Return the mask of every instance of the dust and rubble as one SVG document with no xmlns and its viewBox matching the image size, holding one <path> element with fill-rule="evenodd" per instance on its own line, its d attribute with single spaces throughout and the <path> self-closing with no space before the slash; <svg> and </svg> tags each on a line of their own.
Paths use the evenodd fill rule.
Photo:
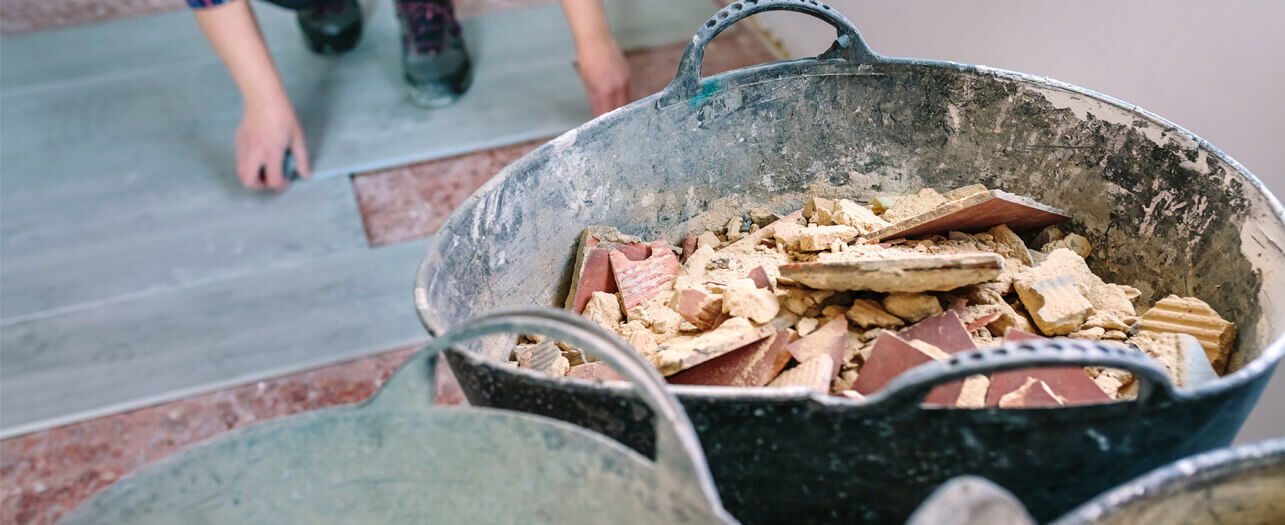
<svg viewBox="0 0 1285 525">
<path fill-rule="evenodd" d="M 1022 340 L 1064 337 L 1135 349 L 1159 362 L 1177 387 L 1200 385 L 1224 375 L 1237 328 L 1198 298 L 1170 295 L 1152 305 L 1134 304 L 1142 294 L 1131 285 L 1106 281 L 1089 269 L 1094 249 L 1087 237 L 1066 230 L 1067 213 L 1023 197 L 975 184 L 941 192 L 928 187 L 909 195 L 879 195 L 869 202 L 817 197 L 787 214 L 761 207 L 745 210 L 722 204 L 723 217 L 702 217 L 705 228 L 687 232 L 677 250 L 663 240 L 648 241 L 602 225 L 585 229 L 574 257 L 572 283 L 564 306 L 620 337 L 675 384 L 751 387 L 800 387 L 861 402 L 913 368 L 950 359 L 953 354 Z M 924 399 L 925 405 L 961 408 L 1040 408 L 1128 399 L 1137 396 L 1139 381 L 1129 372 L 1105 367 L 1057 366 L 979 374 L 935 386 Z M 581 380 L 608 381 L 620 378 L 602 363 L 588 361 L 576 348 L 524 336 L 510 354 L 516 366 Z"/>
</svg>

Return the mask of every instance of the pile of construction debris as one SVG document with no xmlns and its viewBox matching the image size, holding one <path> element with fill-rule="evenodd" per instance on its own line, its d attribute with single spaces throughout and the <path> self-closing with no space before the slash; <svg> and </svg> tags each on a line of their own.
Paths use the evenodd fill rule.
<svg viewBox="0 0 1285 525">
<path fill-rule="evenodd" d="M 728 220 L 724 229 L 686 236 L 679 252 L 663 241 L 646 242 L 608 227 L 589 227 L 582 235 L 566 307 L 621 336 L 674 384 L 741 386 L 802 386 L 860 400 L 912 367 L 956 353 L 1016 340 L 1052 336 L 1096 340 L 1139 348 L 1163 364 L 1177 385 L 1195 384 L 1224 374 L 1236 328 L 1200 299 L 1169 295 L 1139 315 L 1134 303 L 1141 293 L 1131 286 L 1106 282 L 1091 271 L 1085 260 L 1093 252 L 1089 239 L 1053 226 L 1069 217 L 1063 212 L 1023 197 L 975 185 L 940 194 L 930 188 L 902 197 L 878 197 L 867 205 L 844 199 L 814 198 L 802 209 L 781 218 L 762 208 Z M 1063 367 L 1002 372 L 939 386 L 924 400 L 927 404 L 963 407 L 1032 407 L 1097 402 L 1136 396 L 1137 382 L 1131 374 L 1115 369 Z M 511 355 L 515 364 L 559 376 L 609 380 L 617 377 L 605 364 L 589 361 L 574 347 L 524 338 Z"/>
</svg>

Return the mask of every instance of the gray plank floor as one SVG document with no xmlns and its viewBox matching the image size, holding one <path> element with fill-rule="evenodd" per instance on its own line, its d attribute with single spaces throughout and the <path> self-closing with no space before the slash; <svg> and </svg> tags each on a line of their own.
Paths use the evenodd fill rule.
<svg viewBox="0 0 1285 525">
<path fill-rule="evenodd" d="M 369 249 L 349 181 L 340 175 L 476 150 L 559 133 L 591 116 L 571 62 L 572 44 L 557 6 L 503 12 L 463 22 L 477 66 L 474 87 L 456 106 L 428 113 L 407 104 L 399 82 L 397 27 L 388 5 L 378 2 L 361 45 L 347 57 L 320 58 L 304 50 L 291 13 L 261 3 L 256 10 L 308 134 L 319 178 L 276 196 L 241 191 L 234 176 L 231 141 L 242 107 L 233 85 L 186 11 L 3 39 L 0 44 L 0 119 L 4 124 L 0 168 L 0 437 L 11 435 L 405 345 L 426 337 L 414 317 L 410 293 L 420 243 Z M 715 8 L 705 1 L 607 0 L 613 28 L 626 49 L 685 41 Z"/>
</svg>

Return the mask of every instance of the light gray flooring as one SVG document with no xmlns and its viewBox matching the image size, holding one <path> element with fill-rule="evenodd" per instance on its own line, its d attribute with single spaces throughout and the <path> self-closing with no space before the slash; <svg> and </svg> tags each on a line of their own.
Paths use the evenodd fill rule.
<svg viewBox="0 0 1285 525">
<path fill-rule="evenodd" d="M 233 85 L 186 11 L 3 39 L 0 45 L 0 303 L 0 438 L 413 343 L 426 338 L 413 313 L 411 286 L 422 243 L 369 249 L 346 174 L 549 136 L 576 126 L 591 116 L 571 62 L 573 46 L 557 6 L 503 12 L 463 22 L 477 68 L 473 88 L 456 106 L 428 113 L 407 104 L 400 85 L 396 26 L 389 5 L 380 2 L 372 14 L 362 45 L 344 58 L 320 58 L 304 50 L 291 13 L 259 3 L 259 18 L 307 132 L 319 178 L 278 195 L 249 194 L 236 184 L 231 140 L 242 108 Z M 686 0 L 641 1 L 607 0 L 613 27 L 625 49 L 685 41 L 714 10 L 712 3 Z"/>
</svg>

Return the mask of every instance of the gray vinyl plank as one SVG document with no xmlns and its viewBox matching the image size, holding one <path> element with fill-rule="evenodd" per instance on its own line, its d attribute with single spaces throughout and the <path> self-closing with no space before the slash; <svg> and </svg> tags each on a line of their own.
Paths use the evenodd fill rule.
<svg viewBox="0 0 1285 525">
<path fill-rule="evenodd" d="M 240 100 L 224 68 L 210 53 L 189 13 L 181 11 L 67 30 L 5 38 L 0 48 L 5 66 L 0 99 L 0 118 L 7 128 L 0 150 L 0 260 L 6 271 L 0 283 L 0 322 L 224 278 L 366 245 L 351 191 L 322 180 L 300 184 L 283 196 L 259 196 L 239 189 L 235 178 L 232 137 L 240 117 Z M 556 134 L 590 117 L 571 59 L 573 46 L 557 6 L 510 11 L 464 21 L 477 66 L 473 88 L 457 105 L 438 111 L 416 110 L 406 102 L 401 87 L 395 21 L 388 6 L 374 11 L 364 42 L 351 54 L 336 58 L 315 56 L 302 47 L 292 13 L 263 4 L 257 10 L 304 125 L 320 176 L 337 175 L 461 153 Z M 713 6 L 703 1 L 671 0 L 648 2 L 615 0 L 607 3 L 616 32 L 626 48 L 684 40 Z"/>
<path fill-rule="evenodd" d="M 241 190 L 235 177 L 232 139 L 242 108 L 234 86 L 185 11 L 0 39 L 0 119 L 4 124 L 0 166 L 0 436 L 21 433 L 405 345 L 426 337 L 413 312 L 410 289 L 424 243 L 416 242 L 374 249 L 367 246 L 350 182 L 339 177 L 304 182 L 277 196 Z M 306 131 L 319 175 L 339 175 L 475 150 L 554 134 L 578 125 L 591 116 L 571 60 L 573 45 L 557 6 L 510 11 L 464 21 L 476 65 L 474 87 L 455 106 L 430 112 L 413 108 L 402 94 L 395 23 L 387 4 L 375 10 L 363 43 L 351 54 L 336 58 L 318 57 L 302 49 L 292 13 L 261 4 L 257 10 Z M 626 49 L 685 41 L 715 8 L 705 0 L 606 0 L 614 31 Z"/>
<path fill-rule="evenodd" d="M 411 296 L 414 271 L 423 254 L 424 243 L 418 241 L 320 258 L 303 264 L 91 309 L 10 324 L 0 334 L 0 437 L 264 378 L 419 342 L 427 338 L 415 315 Z"/>
</svg>

